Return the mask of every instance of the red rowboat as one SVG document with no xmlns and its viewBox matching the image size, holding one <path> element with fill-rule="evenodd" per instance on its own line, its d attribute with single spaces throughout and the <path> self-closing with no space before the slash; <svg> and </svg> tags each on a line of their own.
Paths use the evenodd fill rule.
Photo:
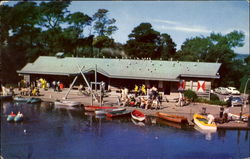
<svg viewBox="0 0 250 159">
<path fill-rule="evenodd" d="M 98 109 L 100 110 L 101 109 L 114 109 L 119 107 L 114 107 L 100 106 L 86 106 L 84 107 L 85 111 L 94 111 Z"/>
<path fill-rule="evenodd" d="M 136 120 L 141 121 L 145 120 L 145 114 L 144 114 L 138 110 L 135 110 L 131 112 L 131 114 L 132 118 Z"/>
<path fill-rule="evenodd" d="M 174 115 L 163 113 L 157 112 L 156 115 L 157 116 L 162 119 L 164 119 L 168 121 L 179 123 L 187 123 L 188 122 L 186 117 Z"/>
<path fill-rule="evenodd" d="M 110 112 L 106 113 L 107 118 L 108 117 L 112 117 L 110 118 L 115 117 L 119 117 L 130 116 L 131 112 L 132 111 L 128 111 L 126 110 L 122 112 Z"/>
</svg>

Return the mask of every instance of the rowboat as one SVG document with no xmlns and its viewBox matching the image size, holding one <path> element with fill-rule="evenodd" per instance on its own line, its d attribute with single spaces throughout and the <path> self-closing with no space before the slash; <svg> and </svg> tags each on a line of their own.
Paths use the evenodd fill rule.
<svg viewBox="0 0 250 159">
<path fill-rule="evenodd" d="M 8 115 L 7 120 L 9 122 L 14 121 L 14 119 L 16 115 Z"/>
<path fill-rule="evenodd" d="M 20 97 L 22 96 L 16 96 L 15 98 L 14 96 L 14 101 L 21 102 L 26 102 L 31 98 Z"/>
<path fill-rule="evenodd" d="M 30 104 L 37 103 L 41 102 L 41 99 L 39 98 L 29 98 L 31 99 L 27 100 L 27 103 L 32 103 Z"/>
<path fill-rule="evenodd" d="M 194 114 L 193 117 L 194 122 L 197 126 L 203 130 L 214 131 L 218 130 L 217 129 L 217 127 L 215 123 L 213 123 L 209 124 L 207 118 L 204 116 L 198 114 Z"/>
<path fill-rule="evenodd" d="M 232 120 L 240 120 L 240 115 L 236 114 L 228 113 L 228 117 Z M 248 121 L 248 114 L 244 114 L 243 116 L 242 114 L 242 120 L 244 121 Z"/>
<path fill-rule="evenodd" d="M 19 122 L 23 120 L 23 116 L 21 115 L 16 115 L 14 119 L 15 122 Z"/>
<path fill-rule="evenodd" d="M 157 116 L 162 119 L 164 119 L 168 121 L 179 123 L 183 123 L 183 124 L 188 122 L 186 117 L 175 115 L 168 114 L 164 113 L 157 112 L 156 115 Z"/>
<path fill-rule="evenodd" d="M 146 116 L 144 116 L 146 115 L 138 110 L 135 110 L 131 112 L 131 115 L 133 119 L 140 121 L 144 121 Z"/>
<path fill-rule="evenodd" d="M 56 106 L 67 106 L 71 107 L 75 106 L 79 106 L 82 104 L 80 102 L 74 101 L 55 101 L 54 104 Z"/>
<path fill-rule="evenodd" d="M 127 110 L 124 108 L 116 108 L 112 109 L 99 109 L 95 110 L 95 114 L 98 115 L 104 115 L 109 112 L 121 112 Z"/>
<path fill-rule="evenodd" d="M 110 112 L 106 113 L 106 116 L 111 118 L 116 117 L 121 117 L 130 116 L 131 115 L 131 111 L 125 110 L 126 111 L 118 112 Z"/>
<path fill-rule="evenodd" d="M 103 106 L 84 106 L 85 111 L 94 111 L 98 109 L 113 109 L 118 107 L 109 107 L 105 106 L 107 107 Z"/>
</svg>

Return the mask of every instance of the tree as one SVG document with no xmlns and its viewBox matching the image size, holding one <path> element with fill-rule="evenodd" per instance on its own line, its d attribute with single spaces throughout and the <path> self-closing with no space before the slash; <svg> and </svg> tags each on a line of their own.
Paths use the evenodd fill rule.
<svg viewBox="0 0 250 159">
<path fill-rule="evenodd" d="M 98 36 L 94 39 L 93 44 L 93 46 L 99 49 L 98 52 L 99 53 L 95 56 L 102 56 L 100 55 L 102 48 L 110 48 L 114 47 L 114 39 L 112 39 L 106 36 Z"/>
<path fill-rule="evenodd" d="M 92 18 L 85 14 L 80 12 L 75 12 L 77 13 L 69 14 L 66 19 L 66 20 L 70 25 L 71 30 L 75 32 L 76 32 L 78 38 L 84 37 L 83 32 L 85 27 L 91 24 L 92 20 Z"/>
<path fill-rule="evenodd" d="M 128 35 L 129 39 L 126 44 L 125 46 L 126 54 L 131 57 L 138 57 L 142 58 L 145 57 L 149 57 L 153 59 L 159 58 L 161 56 L 160 53 L 159 47 L 160 45 L 160 33 L 156 31 L 153 29 L 151 24 L 149 23 L 141 23 L 141 24 L 133 29 L 131 34 Z"/>
<path fill-rule="evenodd" d="M 93 26 L 95 31 L 98 36 L 109 36 L 113 34 L 117 29 L 118 31 L 118 28 L 114 25 L 113 24 L 117 21 L 114 18 L 110 19 L 109 20 L 107 13 L 108 15 L 108 10 L 104 9 L 99 9 L 93 16 L 93 20 L 95 21 Z"/>
<path fill-rule="evenodd" d="M 160 39 L 161 47 L 160 45 L 161 53 L 161 58 L 165 60 L 166 60 L 171 57 L 174 57 L 176 53 L 176 45 L 173 41 L 170 35 L 169 35 L 165 33 L 163 35 L 162 33 Z"/>
<path fill-rule="evenodd" d="M 65 17 L 66 13 L 68 13 L 67 7 L 68 7 L 70 3 L 69 1 L 64 2 L 60 2 L 52 1 L 50 2 L 41 2 L 39 9 L 42 16 L 42 21 L 41 19 L 40 25 L 47 28 L 48 29 L 52 29 L 52 30 L 61 26 L 59 25 L 61 24 L 65 21 Z"/>
<path fill-rule="evenodd" d="M 232 85 L 238 87 L 239 87 L 239 81 L 243 75 L 244 71 L 243 70 L 243 64 L 240 60 L 235 60 L 236 53 L 234 52 L 233 48 L 238 47 L 242 47 L 244 44 L 244 34 L 239 31 L 234 31 L 225 35 L 212 33 L 207 37 L 197 37 L 186 40 L 181 47 L 181 50 L 178 52 L 179 60 L 194 61 L 198 60 L 208 62 L 218 62 L 222 63 L 219 71 L 221 79 L 219 84 L 222 86 Z"/>
</svg>

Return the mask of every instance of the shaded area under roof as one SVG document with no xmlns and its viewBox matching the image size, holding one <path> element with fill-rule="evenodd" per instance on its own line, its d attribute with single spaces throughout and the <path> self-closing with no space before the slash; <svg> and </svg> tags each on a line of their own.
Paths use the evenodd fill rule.
<svg viewBox="0 0 250 159">
<path fill-rule="evenodd" d="M 29 63 L 21 69 L 18 73 L 23 74 L 35 74 L 58 75 L 76 75 L 80 73 L 78 67 L 84 66 L 83 71 L 85 73 L 95 70 L 95 66 L 97 65 L 97 72 L 98 72 L 110 78 L 140 79 L 151 80 L 175 81 L 182 77 L 210 78 L 219 78 L 217 73 L 221 65 L 220 63 L 194 62 L 173 61 L 151 60 L 120 59 L 90 58 L 77 58 L 73 57 L 57 58 L 53 56 L 41 56 L 33 63 Z"/>
</svg>

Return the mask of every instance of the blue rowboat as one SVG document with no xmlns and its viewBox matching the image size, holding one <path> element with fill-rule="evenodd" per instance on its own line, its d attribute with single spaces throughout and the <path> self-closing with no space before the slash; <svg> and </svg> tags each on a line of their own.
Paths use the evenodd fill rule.
<svg viewBox="0 0 250 159">
<path fill-rule="evenodd" d="M 23 120 L 23 116 L 17 115 L 16 115 L 14 119 L 15 122 L 19 122 Z"/>
<path fill-rule="evenodd" d="M 14 97 L 14 101 L 21 102 L 26 102 L 31 99 L 29 98 L 28 98 L 17 96 L 18 97 Z"/>
<path fill-rule="evenodd" d="M 8 115 L 7 120 L 9 122 L 14 121 L 15 117 L 16 116 Z"/>
<path fill-rule="evenodd" d="M 30 98 L 27 102 L 28 103 L 32 103 L 30 104 L 34 103 L 38 103 L 42 101 L 41 100 L 40 98 Z"/>
</svg>

